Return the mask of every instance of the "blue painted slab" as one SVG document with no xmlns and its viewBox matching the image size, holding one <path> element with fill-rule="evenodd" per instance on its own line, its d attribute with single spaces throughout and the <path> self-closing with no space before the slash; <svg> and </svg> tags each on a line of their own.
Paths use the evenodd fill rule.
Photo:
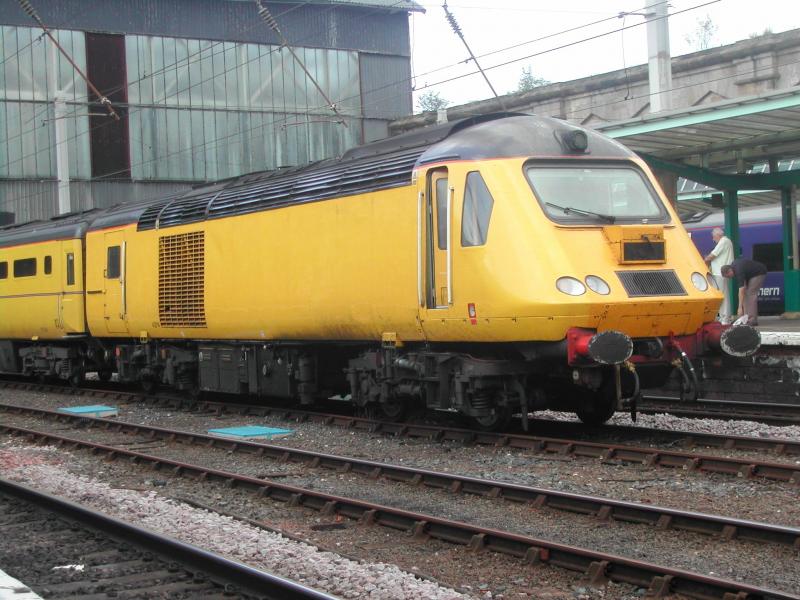
<svg viewBox="0 0 800 600">
<path fill-rule="evenodd" d="M 208 430 L 208 434 L 225 437 L 229 437 L 245 439 L 274 439 L 283 438 L 293 434 L 294 431 L 290 429 L 285 429 L 262 426 L 249 425 L 243 426 Z"/>
<path fill-rule="evenodd" d="M 293 434 L 293 430 L 289 429 L 284 429 L 261 426 L 250 425 L 244 426 L 207 430 L 209 434 L 226 437 L 247 438 L 275 439 L 285 437 Z"/>
<path fill-rule="evenodd" d="M 85 405 L 87 406 L 67 407 L 62 407 L 57 410 L 60 412 L 82 416 L 101 417 L 118 416 L 118 411 L 117 407 L 102 405 Z"/>
</svg>

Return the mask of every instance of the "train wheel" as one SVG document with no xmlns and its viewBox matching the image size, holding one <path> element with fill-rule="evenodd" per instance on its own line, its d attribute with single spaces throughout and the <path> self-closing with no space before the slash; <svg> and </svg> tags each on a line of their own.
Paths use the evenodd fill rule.
<svg viewBox="0 0 800 600">
<path fill-rule="evenodd" d="M 594 426 L 603 424 L 609 420 L 616 410 L 616 400 L 612 394 L 606 393 L 602 387 L 600 391 L 594 392 L 587 391 L 580 400 L 580 404 L 576 410 L 576 414 L 583 423 Z"/>
<path fill-rule="evenodd" d="M 471 417 L 476 428 L 485 431 L 495 431 L 504 429 L 508 426 L 513 415 L 511 408 L 504 406 L 496 406 L 491 414 L 478 417 Z"/>
<path fill-rule="evenodd" d="M 141 386 L 144 392 L 148 394 L 153 394 L 156 390 L 158 386 L 157 382 L 153 379 L 149 378 L 141 379 Z"/>
<path fill-rule="evenodd" d="M 76 370 L 69 376 L 68 381 L 71 387 L 76 388 L 80 387 L 84 383 L 85 377 L 85 373 L 81 370 Z"/>
<path fill-rule="evenodd" d="M 381 402 L 379 405 L 379 409 L 381 417 L 390 421 L 400 421 L 404 419 L 407 413 L 408 407 L 407 403 L 400 399 L 390 399 L 388 402 Z"/>
<path fill-rule="evenodd" d="M 102 382 L 107 382 L 111 380 L 113 374 L 111 370 L 102 370 L 98 371 L 98 379 Z"/>
</svg>

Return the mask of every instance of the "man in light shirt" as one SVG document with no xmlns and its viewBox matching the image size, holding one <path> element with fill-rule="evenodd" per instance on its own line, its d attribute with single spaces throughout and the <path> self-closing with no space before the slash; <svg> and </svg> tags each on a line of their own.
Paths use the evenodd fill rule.
<svg viewBox="0 0 800 600">
<path fill-rule="evenodd" d="M 734 259 L 734 255 L 733 246 L 731 240 L 725 236 L 721 228 L 717 227 L 712 230 L 712 238 L 716 244 L 714 248 L 709 254 L 704 257 L 705 262 L 709 265 L 710 271 L 723 295 L 723 300 L 718 313 L 718 321 L 724 324 L 730 323 L 732 319 L 728 289 L 728 280 L 722 276 L 721 270 L 722 266 L 731 264 Z"/>
</svg>

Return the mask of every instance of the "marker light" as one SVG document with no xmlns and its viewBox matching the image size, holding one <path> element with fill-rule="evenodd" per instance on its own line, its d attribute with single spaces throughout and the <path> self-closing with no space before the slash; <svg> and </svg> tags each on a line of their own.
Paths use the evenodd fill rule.
<svg viewBox="0 0 800 600">
<path fill-rule="evenodd" d="M 608 295 L 610 292 L 610 288 L 608 284 L 601 278 L 593 275 L 588 275 L 585 279 L 586 284 L 590 289 L 596 293 L 603 295 Z"/>
<path fill-rule="evenodd" d="M 578 296 L 584 294 L 586 290 L 586 288 L 582 282 L 572 277 L 561 277 L 556 282 L 557 289 L 563 293 L 573 296 Z"/>
<path fill-rule="evenodd" d="M 705 277 L 701 274 L 697 272 L 693 272 L 691 276 L 691 280 L 696 289 L 702 292 L 708 289 L 709 285 Z"/>
<path fill-rule="evenodd" d="M 715 278 L 711 273 L 707 273 L 706 278 L 711 287 L 715 289 L 719 290 L 720 288 Z"/>
</svg>

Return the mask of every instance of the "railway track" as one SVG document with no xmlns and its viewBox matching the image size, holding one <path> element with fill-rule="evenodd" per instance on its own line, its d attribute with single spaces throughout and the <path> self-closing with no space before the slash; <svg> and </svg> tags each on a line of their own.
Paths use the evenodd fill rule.
<svg viewBox="0 0 800 600">
<path fill-rule="evenodd" d="M 218 482 L 228 487 L 251 491 L 258 497 L 317 511 L 323 515 L 357 520 L 362 523 L 376 525 L 406 532 L 420 541 L 433 539 L 465 546 L 474 551 L 488 551 L 509 555 L 526 563 L 541 562 L 584 574 L 592 585 L 599 585 L 608 580 L 630 584 L 644 588 L 651 597 L 662 597 L 669 594 L 680 594 L 695 598 L 731 600 L 735 598 L 798 599 L 794 594 L 755 586 L 586 549 L 441 518 L 314 490 L 251 477 L 211 468 L 57 434 L 4 425 L 3 431 L 33 442 L 55 444 L 72 449 L 84 449 L 103 460 L 126 459 L 130 462 L 198 481 Z"/>
<path fill-rule="evenodd" d="M 16 390 L 49 392 L 71 396 L 76 395 L 103 400 L 153 404 L 175 408 L 264 417 L 277 417 L 289 421 L 322 423 L 395 436 L 423 437 L 438 440 L 454 440 L 489 445 L 508 445 L 525 447 L 525 442 L 513 440 L 534 439 L 538 437 L 519 432 L 490 432 L 469 430 L 445 424 L 416 424 L 389 422 L 343 414 L 325 413 L 301 409 L 205 400 L 196 402 L 181 396 L 148 394 L 101 387 L 93 388 L 75 388 L 27 382 L 0 380 L 0 388 Z M 625 438 L 642 438 L 664 442 L 687 448 L 702 447 L 731 450 L 768 452 L 780 456 L 800 456 L 800 442 L 779 438 L 768 438 L 699 432 L 659 429 L 629 425 L 604 425 L 593 427 L 576 422 L 534 418 L 529 420 L 533 431 L 541 430 L 584 440 L 599 437 L 606 439 Z M 541 439 L 553 439 L 549 436 Z"/>
<path fill-rule="evenodd" d="M 227 597 L 298 600 L 302 599 L 333 600 L 332 596 L 189 545 L 91 510 L 85 507 L 4 479 L 0 479 L 0 532 L 3 542 L 0 552 L 0 565 L 12 575 L 46 598 L 147 597 L 222 599 Z"/>
<path fill-rule="evenodd" d="M 347 415 L 323 413 L 298 409 L 204 401 L 194 402 L 175 396 L 149 396 L 145 394 L 92 388 L 77 389 L 16 382 L 3 382 L 8 389 L 34 390 L 85 396 L 108 401 L 147 402 L 176 408 L 185 406 L 193 410 L 209 411 L 220 415 L 226 413 L 248 416 L 273 417 L 296 422 L 313 422 L 376 434 L 424 439 L 441 442 L 449 441 L 510 448 L 535 452 L 596 459 L 610 462 L 633 463 L 655 468 L 662 467 L 746 477 L 758 477 L 800 485 L 800 463 L 784 463 L 756 460 L 749 457 L 733 458 L 669 449 L 636 446 L 608 441 L 595 441 L 507 432 L 484 432 L 443 425 L 430 425 L 388 422 Z M 665 439 L 691 447 L 707 447 L 731 450 L 747 450 L 766 451 L 779 455 L 800 456 L 800 443 L 789 440 L 661 430 L 629 426 L 605 426 L 593 428 L 557 421 L 533 420 L 534 425 L 549 430 L 561 430 L 583 438 L 599 434 L 610 438 L 632 436 Z M 0 404 L 0 409 L 12 410 L 22 407 Z"/>
<path fill-rule="evenodd" d="M 693 402 L 687 402 L 674 398 L 663 396 L 645 396 L 638 404 L 637 408 L 638 412 L 649 414 L 665 413 L 683 417 L 698 418 L 709 418 L 727 420 L 748 420 L 777 425 L 800 425 L 800 406 L 781 403 L 762 403 L 705 399 L 699 399 Z"/>
<path fill-rule="evenodd" d="M 594 515 L 597 519 L 649 525 L 664 530 L 671 529 L 689 531 L 717 537 L 721 541 L 740 540 L 774 544 L 800 548 L 800 529 L 617 500 L 459 475 L 288 447 L 272 444 L 223 438 L 216 436 L 107 419 L 70 415 L 50 410 L 31 408 L 20 408 L 0 403 L 0 410 L 70 423 L 78 427 L 91 427 L 132 436 L 140 436 L 148 441 L 158 440 L 217 449 L 229 453 L 243 453 L 283 463 L 300 464 L 311 468 L 332 470 L 342 473 L 351 473 L 374 479 L 381 478 L 390 481 L 519 503 L 528 503 L 535 507 L 571 513 Z M 27 435 L 26 429 L 0 424 L 0 430 L 16 435 Z"/>
</svg>

